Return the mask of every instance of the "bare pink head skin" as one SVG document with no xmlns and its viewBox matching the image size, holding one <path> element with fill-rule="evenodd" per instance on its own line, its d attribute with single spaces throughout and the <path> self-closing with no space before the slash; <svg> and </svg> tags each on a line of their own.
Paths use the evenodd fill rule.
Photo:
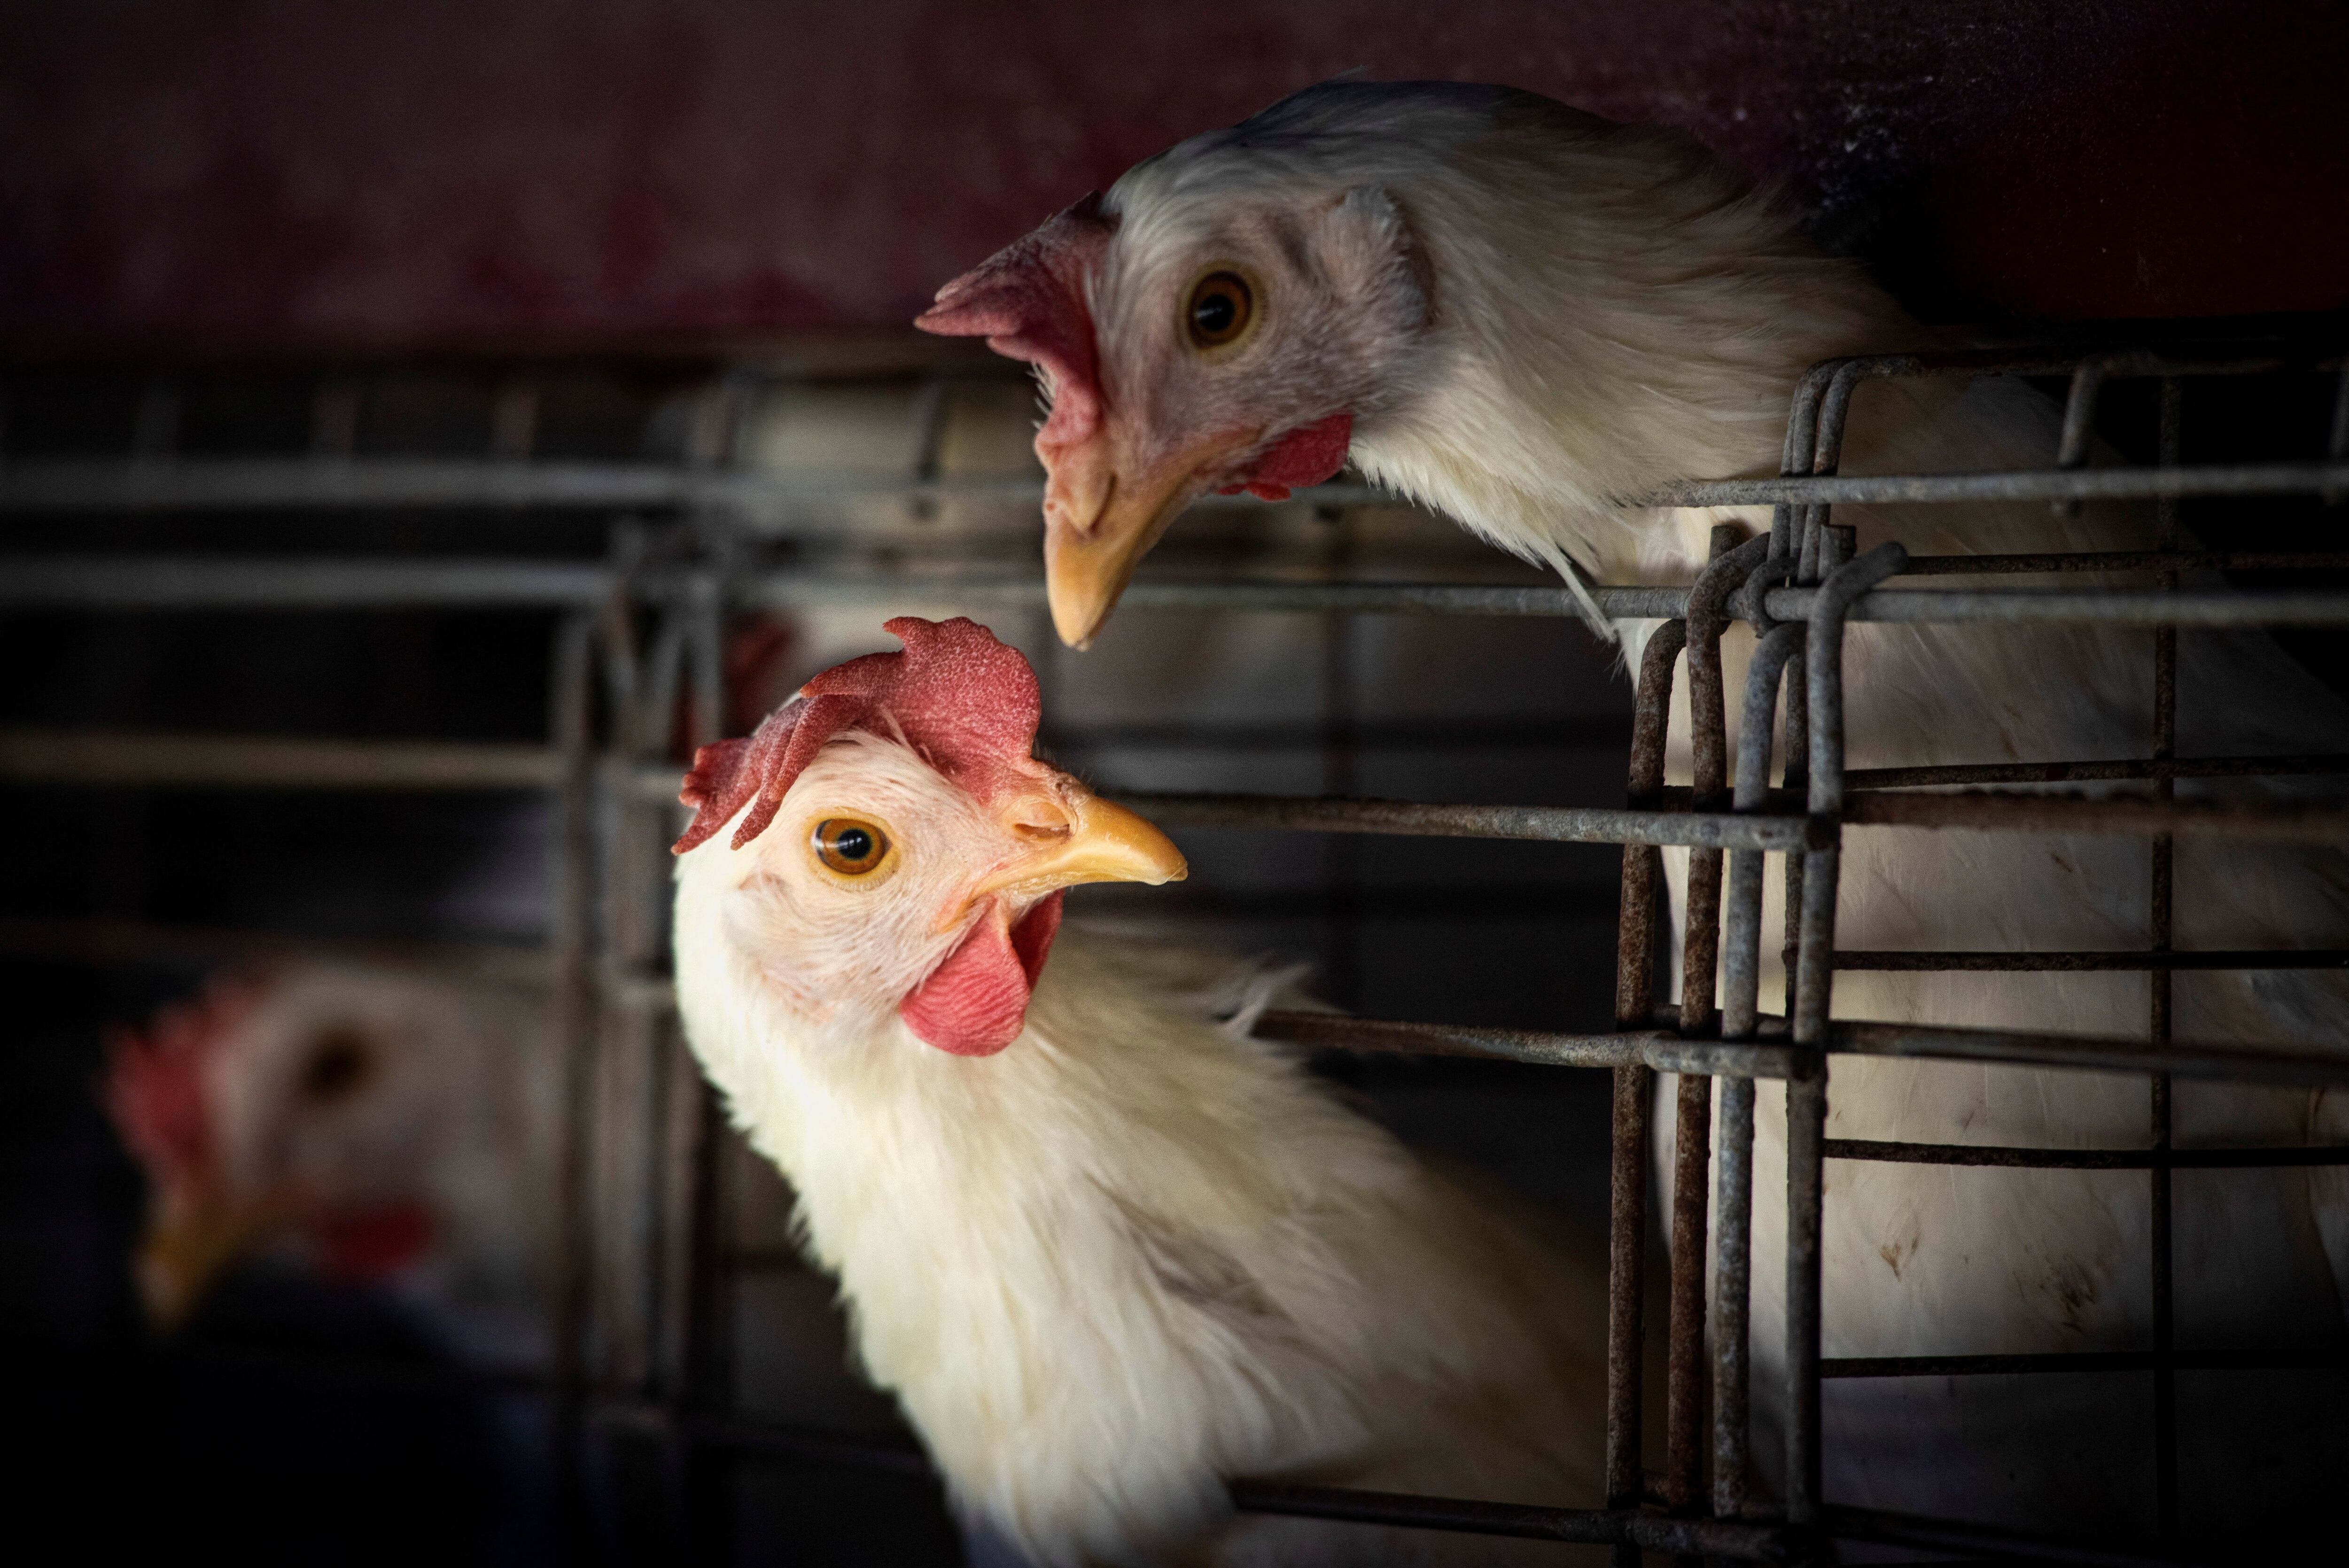
<svg viewBox="0 0 2349 1568">
<path fill-rule="evenodd" d="M 1047 471 L 1045 560 L 1056 626 L 1065 642 L 1082 647 L 1098 633 L 1140 560 L 1185 507 L 1211 490 L 1277 500 L 1335 476 L 1345 464 L 1357 420 L 1373 412 L 1390 366 L 1428 315 L 1400 211 L 1381 190 L 1334 185 L 1299 204 L 1294 189 L 1196 176 L 1196 166 L 1167 163 L 1180 150 L 1131 170 L 1106 196 L 1089 196 L 943 289 L 916 326 L 943 335 L 984 336 L 997 352 L 1034 364 L 1051 407 L 1034 445 Z M 1239 304 L 1210 298 L 1217 280 L 1237 280 Z M 1241 317 L 1228 336 L 1209 329 Z"/>
<path fill-rule="evenodd" d="M 388 1278 L 424 1255 L 435 1239 L 434 1206 L 423 1169 L 452 1119 L 440 1098 L 435 1044 L 460 1027 L 417 989 L 357 972 L 321 970 L 248 974 L 216 978 L 198 997 L 162 1007 L 144 1030 L 118 1030 L 110 1041 L 104 1099 L 123 1140 L 150 1180 L 150 1216 L 135 1265 L 141 1294 L 159 1326 L 173 1326 L 193 1309 L 224 1267 L 270 1241 L 289 1240 L 327 1277 L 358 1283 Z"/>
<path fill-rule="evenodd" d="M 760 970 L 795 998 L 801 1015 L 861 1019 L 875 1006 L 891 1007 L 918 1039 L 953 1056 L 991 1056 L 1015 1041 L 1059 925 L 1064 888 L 1087 881 L 1179 879 L 1184 859 L 1155 829 L 1031 755 L 1040 711 L 1037 681 L 1024 658 L 972 621 L 900 617 L 885 624 L 905 651 L 862 656 L 817 676 L 748 737 L 699 748 L 679 797 L 697 815 L 673 849 L 691 855 L 734 824 L 722 847 L 735 861 L 729 878 L 742 904 L 730 929 L 761 934 Z M 826 821 L 855 820 L 887 847 L 869 872 L 844 874 L 823 861 L 816 837 Z"/>
</svg>

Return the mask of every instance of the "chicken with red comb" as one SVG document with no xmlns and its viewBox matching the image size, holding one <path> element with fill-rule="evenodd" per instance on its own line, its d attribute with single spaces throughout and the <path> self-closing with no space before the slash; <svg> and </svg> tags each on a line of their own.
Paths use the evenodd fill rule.
<svg viewBox="0 0 2349 1568">
<path fill-rule="evenodd" d="M 944 290 L 917 325 L 1035 362 L 1055 407 L 1035 446 L 1048 470 L 1044 552 L 1053 619 L 1068 643 L 1097 636 L 1141 558 L 1194 498 L 1238 484 L 1269 493 L 1353 466 L 1506 550 L 1556 569 L 1609 640 L 1584 583 L 1691 583 L 1719 524 L 1767 528 L 1770 510 L 1641 505 L 1671 481 L 1776 474 L 1793 393 L 1808 366 L 1835 357 L 1947 348 L 1847 260 L 1822 253 L 1791 204 L 1676 130 L 1620 124 L 1502 85 L 1333 80 L 1160 152 Z M 2088 1171 L 2046 1171 L 2010 1184 L 1880 1161 L 1836 1174 L 1824 1221 L 1826 1356 L 2137 1349 L 2148 1342 L 2144 1203 Z M 2122 1378 L 1952 1379 L 1842 1382 L 1826 1403 L 1826 1495 L 1843 1502 L 2072 1532 L 2138 1530 L 2137 1479 L 2116 1482 L 2109 1433 L 2145 1427 L 2142 1389 Z M 1843 721 L 1850 767 L 1898 769 L 2141 757 L 2156 729 L 2147 634 L 2094 626 L 1872 624 L 1851 631 Z M 2133 840 L 1848 828 L 1841 837 L 1837 948 L 2059 954 L 2147 946 L 2147 849 Z M 2176 1319 L 2212 1343 L 2336 1344 L 2349 1321 L 2349 1175 L 2322 1167 L 2242 1176 L 2178 1201 Z M 2149 1116 L 2144 1085 L 2031 1068 L 1838 1057 L 1830 1110 L 1840 1137 L 2072 1149 L 2141 1147 Z M 1850 402 L 1839 458 L 1843 475 L 2047 469 L 2058 456 L 2061 411 L 2019 378 L 1868 377 Z M 2349 748 L 2349 707 L 2262 634 L 2195 629 L 2175 643 L 2178 756 L 2274 756 Z M 2280 949 L 2349 944 L 2349 861 L 2333 848 L 2180 842 L 2175 865 L 2178 948 Z M 1837 974 L 1835 1016 L 2144 1039 L 2149 1006 L 2143 980 L 2046 972 L 1961 975 L 1921 969 Z M 1982 503 L 1837 507 L 1866 548 L 1896 540 L 1918 556 L 2106 554 L 2177 548 L 2151 508 Z M 2349 978 L 2337 973 L 2205 969 L 2160 978 L 2154 1016 L 2178 1039 L 2349 1050 Z M 2349 1133 L 2349 1098 L 2181 1082 L 2156 1136 L 2221 1143 L 2336 1141 Z M 1763 1086 L 1755 1161 L 1754 1400 L 1776 1418 L 1786 1305 L 1773 1258 L 1786 1231 L 1779 1089 Z M 2306 1509 L 2327 1480 L 2233 1442 L 2209 1445 L 2184 1493 Z M 2209 1388 L 2213 1429 L 2279 1429 L 2269 1390 Z M 1761 995 L 1781 995 L 1784 892 L 1775 861 L 1763 902 Z M 1732 757 L 1752 641 L 1741 624 L 1723 640 Z M 1692 785 L 1686 707 L 1673 722 L 1671 782 Z M 2338 1397 L 2305 1391 L 2296 1433 Z M 1634 665 L 1653 621 L 1622 627 Z M 1680 903 L 1686 852 L 1665 855 Z"/>
<path fill-rule="evenodd" d="M 508 1367 L 542 1359 L 554 1173 L 554 1056 L 536 1012 L 495 987 L 456 985 L 391 969 L 302 963 L 217 979 L 197 997 L 162 1008 L 144 1030 L 119 1032 L 110 1047 L 105 1100 L 122 1138 L 150 1179 L 149 1218 L 135 1265 L 140 1294 L 158 1326 L 173 1327 L 197 1308 L 224 1271 L 248 1256 L 274 1248 L 331 1281 L 387 1285 L 413 1299 L 452 1353 Z"/>
<path fill-rule="evenodd" d="M 688 1038 L 750 1140 L 791 1180 L 808 1252 L 838 1277 L 863 1367 L 901 1400 L 975 1532 L 1040 1564 L 1148 1561 L 1303 1563 L 1491 1561 L 1488 1545 L 1350 1525 L 1231 1518 L 1226 1480 L 1268 1476 L 1521 1501 L 1598 1501 L 1602 1278 L 1439 1176 L 1245 1026 L 1275 985 L 1250 968 L 1060 924 L 1063 890 L 1081 882 L 1175 880 L 1185 859 L 1155 829 L 1031 756 L 1039 695 L 1025 661 L 972 622 L 896 619 L 905 652 L 861 657 L 813 679 L 750 738 L 703 749 L 683 797 L 698 813 L 678 846 L 675 970 Z"/>
</svg>

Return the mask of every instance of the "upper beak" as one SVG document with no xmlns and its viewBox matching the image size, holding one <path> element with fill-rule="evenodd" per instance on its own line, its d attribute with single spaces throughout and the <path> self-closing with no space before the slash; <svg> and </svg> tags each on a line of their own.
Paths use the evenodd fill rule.
<svg viewBox="0 0 2349 1568">
<path fill-rule="evenodd" d="M 1045 557 L 1049 600 L 1056 630 L 1065 644 L 1086 648 L 1106 621 L 1140 562 L 1179 512 L 1207 488 L 1215 459 L 1246 443 L 1246 437 L 1216 439 L 1171 457 L 1147 469 L 1118 460 L 1104 432 L 1079 443 L 1039 451 L 1047 467 Z"/>
<path fill-rule="evenodd" d="M 1032 841 L 1033 848 L 988 873 L 968 891 L 945 925 L 950 928 L 974 905 L 998 895 L 1031 900 L 1065 887 L 1087 882 L 1132 882 L 1155 885 L 1184 879 L 1188 872 L 1185 856 L 1162 831 L 1136 813 L 1097 797 L 1082 793 L 1074 803 L 1023 801 L 1010 809 L 1017 830 Z M 1066 825 L 1038 826 L 1035 818 L 1058 814 Z"/>
<path fill-rule="evenodd" d="M 175 1194 L 158 1208 L 141 1242 L 136 1264 L 137 1284 L 151 1322 L 167 1332 L 183 1322 L 228 1267 L 295 1219 L 301 1206 L 290 1193 L 276 1193 L 256 1200 L 236 1201 L 206 1190 Z"/>
</svg>

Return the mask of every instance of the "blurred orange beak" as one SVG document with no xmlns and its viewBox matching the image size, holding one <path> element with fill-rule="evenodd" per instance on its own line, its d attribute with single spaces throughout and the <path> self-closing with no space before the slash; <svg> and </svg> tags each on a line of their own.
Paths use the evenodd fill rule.
<svg viewBox="0 0 2349 1568">
<path fill-rule="evenodd" d="M 1077 648 L 1088 647 L 1113 609 L 1139 562 L 1184 509 L 1208 488 L 1223 459 L 1255 439 L 1248 431 L 1222 435 L 1146 468 L 1118 461 L 1104 427 L 1089 439 L 1071 446 L 1038 449 L 1049 472 L 1045 499 L 1045 557 L 1049 600 L 1056 630 L 1064 643 Z"/>
<path fill-rule="evenodd" d="M 299 1219 L 306 1208 L 291 1190 L 275 1191 L 250 1200 L 230 1199 L 207 1186 L 175 1191 L 158 1204 L 139 1249 L 135 1268 L 137 1285 L 150 1320 L 159 1330 L 171 1332 L 186 1319 L 228 1267 Z"/>
<path fill-rule="evenodd" d="M 1188 872 L 1185 856 L 1162 831 L 1136 813 L 1086 792 L 1071 789 L 1058 799 L 1026 795 L 1009 803 L 1003 813 L 1009 827 L 1032 848 L 987 873 L 966 892 L 938 929 L 948 930 L 960 923 L 971 908 L 999 896 L 1013 903 L 1029 903 L 1061 888 L 1089 882 L 1128 882 L 1156 885 L 1185 879 Z"/>
</svg>

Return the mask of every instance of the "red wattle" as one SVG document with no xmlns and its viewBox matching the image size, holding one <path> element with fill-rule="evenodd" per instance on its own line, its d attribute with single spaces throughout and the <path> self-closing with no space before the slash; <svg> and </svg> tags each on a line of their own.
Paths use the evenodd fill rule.
<svg viewBox="0 0 2349 1568">
<path fill-rule="evenodd" d="M 1326 482 L 1343 468 L 1350 445 L 1352 414 L 1347 410 L 1285 434 L 1257 461 L 1241 483 L 1218 492 L 1229 494 L 1243 489 L 1265 500 L 1288 500 L 1291 490 Z"/>
<path fill-rule="evenodd" d="M 900 1004 L 900 1016 L 920 1039 L 949 1054 L 972 1057 L 993 1055 L 1011 1044 L 1022 1030 L 1030 991 L 1058 930 L 1063 894 L 1057 892 L 1034 906 L 1014 929 L 1009 929 L 1001 905 L 995 903 L 939 967 Z"/>
<path fill-rule="evenodd" d="M 388 1277 L 423 1253 L 431 1243 L 433 1228 L 429 1212 L 417 1200 L 405 1200 L 377 1207 L 336 1212 L 310 1225 L 306 1233 L 319 1268 L 328 1278 L 347 1283 L 366 1283 Z"/>
</svg>

